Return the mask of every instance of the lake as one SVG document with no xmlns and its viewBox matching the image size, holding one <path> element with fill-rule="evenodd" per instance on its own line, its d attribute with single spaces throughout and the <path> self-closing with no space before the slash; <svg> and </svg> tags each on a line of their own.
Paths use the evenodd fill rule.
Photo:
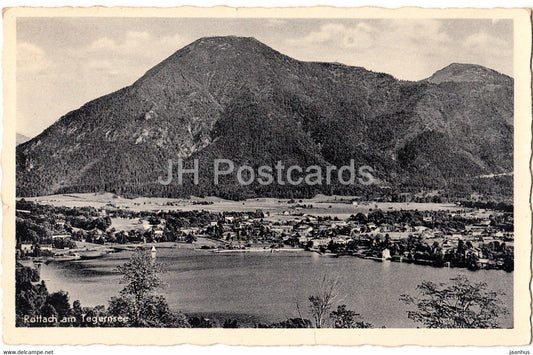
<svg viewBox="0 0 533 355">
<path fill-rule="evenodd" d="M 435 282 L 447 282 L 449 278 L 461 274 L 465 275 L 473 282 L 485 281 L 490 289 L 504 291 L 503 299 L 511 315 L 500 318 L 500 326 L 513 327 L 513 274 L 498 270 L 482 270 L 473 272 L 464 269 L 437 268 L 403 263 L 379 262 L 351 257 L 334 258 L 307 252 L 287 252 L 271 253 L 261 252 L 213 254 L 206 251 L 172 249 L 158 249 L 157 260 L 165 266 L 166 270 L 162 277 L 167 285 L 159 291 L 165 295 L 171 308 L 189 313 L 236 314 L 241 317 L 270 322 L 298 316 L 297 304 L 305 318 L 307 309 L 307 297 L 316 291 L 324 274 L 340 281 L 338 304 L 346 304 L 348 308 L 361 314 L 364 320 L 378 327 L 398 328 L 423 326 L 407 318 L 407 307 L 398 298 L 405 293 L 416 295 L 416 286 L 426 279 Z M 98 259 L 72 262 L 43 264 L 41 274 L 50 291 L 66 290 L 72 301 L 79 299 L 83 306 L 106 305 L 111 297 L 117 295 L 124 285 L 119 283 L 120 277 L 114 268 L 127 261 L 132 252 L 119 252 Z"/>
</svg>

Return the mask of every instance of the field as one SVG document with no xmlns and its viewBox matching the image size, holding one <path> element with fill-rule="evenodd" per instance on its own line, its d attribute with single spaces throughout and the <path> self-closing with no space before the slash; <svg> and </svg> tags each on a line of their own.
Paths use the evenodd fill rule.
<svg viewBox="0 0 533 355">
<path fill-rule="evenodd" d="M 351 203 L 352 199 L 348 196 L 330 196 L 318 195 L 311 199 L 303 199 L 290 203 L 288 199 L 264 198 L 251 199 L 243 201 L 232 201 L 214 197 L 182 199 L 138 197 L 133 199 L 123 198 L 110 193 L 87 193 L 85 194 L 73 194 L 55 195 L 26 198 L 31 201 L 55 206 L 76 207 L 91 206 L 97 208 L 108 206 L 135 211 L 202 210 L 215 212 L 232 211 L 254 211 L 260 209 L 264 212 L 268 212 L 268 219 L 281 220 L 289 219 L 296 214 L 308 214 L 318 216 L 330 215 L 338 217 L 342 219 L 359 212 L 365 213 L 379 208 L 384 211 L 399 210 L 457 210 L 461 208 L 453 204 L 419 203 L 360 202 L 356 204 Z M 127 224 L 134 223 L 131 221 L 123 221 Z"/>
</svg>

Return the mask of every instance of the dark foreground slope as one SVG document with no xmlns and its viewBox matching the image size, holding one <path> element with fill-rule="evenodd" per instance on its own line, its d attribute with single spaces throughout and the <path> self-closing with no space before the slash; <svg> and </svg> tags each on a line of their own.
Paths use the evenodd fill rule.
<svg viewBox="0 0 533 355">
<path fill-rule="evenodd" d="M 303 62 L 292 59 L 251 38 L 215 37 L 200 39 L 183 48 L 150 70 L 132 85 L 92 101 L 62 117 L 37 137 L 17 147 L 17 196 L 26 196 L 70 192 L 106 191 L 147 195 L 184 196 L 191 194 L 215 194 L 223 196 L 286 195 L 311 195 L 317 192 L 363 193 L 367 187 L 318 186 L 297 188 L 275 185 L 238 187 L 233 179 L 226 179 L 222 185 L 214 186 L 210 174 L 213 158 L 232 159 L 235 163 L 257 166 L 282 160 L 288 165 L 345 165 L 353 158 L 358 166 L 365 164 L 373 167 L 382 187 L 391 187 L 398 192 L 438 188 L 454 193 L 467 193 L 481 185 L 476 176 L 513 171 L 513 79 L 481 66 L 462 64 L 452 64 L 420 82 L 399 81 L 389 75 L 339 64 Z M 156 177 L 164 174 L 168 159 L 198 159 L 204 172 L 201 185 L 160 185 Z M 495 193 L 510 193 L 491 181 L 488 187 Z"/>
</svg>

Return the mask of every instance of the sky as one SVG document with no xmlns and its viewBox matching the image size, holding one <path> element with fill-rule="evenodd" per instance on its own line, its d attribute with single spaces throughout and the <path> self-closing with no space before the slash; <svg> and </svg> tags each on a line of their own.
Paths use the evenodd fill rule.
<svg viewBox="0 0 533 355">
<path fill-rule="evenodd" d="M 233 35 L 252 37 L 283 53 L 299 60 L 337 62 L 386 73 L 403 80 L 420 80 L 430 76 L 436 71 L 454 62 L 479 64 L 511 76 L 513 72 L 513 25 L 512 20 L 468 19 L 242 19 L 177 18 L 17 18 L 17 128 L 17 132 L 30 137 L 36 136 L 62 116 L 91 100 L 130 85 L 152 67 L 196 39 L 207 36 Z"/>
</svg>

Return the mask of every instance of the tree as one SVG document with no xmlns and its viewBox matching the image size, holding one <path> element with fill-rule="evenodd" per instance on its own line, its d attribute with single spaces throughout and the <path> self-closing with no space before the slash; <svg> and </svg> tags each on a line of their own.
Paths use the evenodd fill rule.
<svg viewBox="0 0 533 355">
<path fill-rule="evenodd" d="M 79 322 L 83 313 L 83 308 L 82 310 L 81 304 L 79 300 L 75 300 L 73 303 L 72 308 L 72 313 L 76 318 L 78 321 Z"/>
<path fill-rule="evenodd" d="M 111 221 L 110 217 L 106 216 L 104 217 L 99 217 L 92 221 L 92 227 L 104 231 L 112 224 Z"/>
<path fill-rule="evenodd" d="M 15 277 L 15 298 L 16 320 L 16 326 L 36 326 L 39 324 L 28 324 L 23 321 L 25 315 L 34 316 L 43 314 L 42 311 L 47 311 L 46 315 L 55 315 L 56 313 L 55 308 L 52 312 L 53 307 L 47 301 L 49 294 L 44 283 L 35 285 L 31 283 L 39 279 L 37 271 L 28 267 L 25 267 L 17 263 Z"/>
<path fill-rule="evenodd" d="M 108 309 L 108 313 L 112 315 L 129 317 L 130 321 L 128 325 L 134 327 L 170 327 L 181 328 L 190 326 L 184 314 L 180 312 L 172 312 L 164 296 L 156 295 L 154 291 L 164 284 L 158 275 L 163 269 L 161 265 L 155 262 L 148 250 L 137 249 L 131 257 L 129 261 L 117 268 L 122 275 L 121 283 L 127 284 L 120 293 L 121 297 L 115 297 L 110 300 Z"/>
<path fill-rule="evenodd" d="M 213 328 L 216 326 L 215 325 L 212 320 L 209 319 L 202 316 L 199 316 L 195 317 L 191 317 L 187 320 L 192 328 Z"/>
<path fill-rule="evenodd" d="M 46 302 L 54 308 L 57 313 L 59 320 L 71 314 L 71 307 L 69 302 L 69 298 L 67 293 L 63 291 L 59 291 L 51 294 L 48 296 Z"/>
<path fill-rule="evenodd" d="M 98 305 L 94 307 L 83 307 L 82 314 L 86 314 L 86 319 L 94 319 L 100 317 L 104 317 L 108 315 L 107 311 L 103 305 Z M 86 321 L 81 323 L 81 318 L 78 318 L 79 323 L 77 324 L 81 327 L 100 327 L 105 326 L 103 327 L 116 326 L 112 324 L 118 324 L 116 323 L 108 323 L 102 324 L 96 321 L 92 321 L 90 322 Z"/>
<path fill-rule="evenodd" d="M 130 321 L 125 325 L 136 327 L 148 327 L 152 328 L 161 327 L 166 327 L 179 328 L 190 327 L 189 323 L 184 313 L 171 311 L 165 298 L 161 295 L 157 295 L 149 294 L 141 301 L 143 302 L 136 310 L 135 303 L 131 296 L 114 297 L 109 301 L 108 314 L 115 316 L 129 317 Z M 138 311 L 138 315 L 137 319 L 131 319 L 131 315 Z"/>
<path fill-rule="evenodd" d="M 239 324 L 237 320 L 227 319 L 224 322 L 222 327 L 225 328 L 238 328 L 239 326 Z"/>
<path fill-rule="evenodd" d="M 429 281 L 422 282 L 417 288 L 420 292 L 420 297 L 415 298 L 406 294 L 401 295 L 400 300 L 409 305 L 415 305 L 415 310 L 408 310 L 408 317 L 414 321 L 422 323 L 429 328 L 499 328 L 498 316 L 509 313 L 500 298 L 503 293 L 492 291 L 487 291 L 487 284 L 483 282 L 472 284 L 465 276 L 460 275 L 450 279 L 451 285 L 443 283 L 436 284 Z"/>
<path fill-rule="evenodd" d="M 361 315 L 353 311 L 346 309 L 346 305 L 338 305 L 337 310 L 330 313 L 330 318 L 332 322 L 332 328 L 372 328 L 372 325 L 361 320 Z"/>
<path fill-rule="evenodd" d="M 43 317 L 58 317 L 58 314 L 54 307 L 51 304 L 47 303 L 41 308 L 40 313 Z"/>
<path fill-rule="evenodd" d="M 197 240 L 196 236 L 192 234 L 188 234 L 185 238 L 185 241 L 188 243 L 193 243 L 193 242 L 197 241 Z"/>
<path fill-rule="evenodd" d="M 297 318 L 290 318 L 288 319 L 280 322 L 272 323 L 269 327 L 276 328 L 310 328 L 312 327 L 311 323 L 312 322 L 307 319 Z"/>
<path fill-rule="evenodd" d="M 127 263 L 117 267 L 118 270 L 122 275 L 121 283 L 125 283 L 127 285 L 119 292 L 125 301 L 131 301 L 133 307 L 131 317 L 135 325 L 140 325 L 141 321 L 142 308 L 146 302 L 148 295 L 163 284 L 162 280 L 158 277 L 158 273 L 162 272 L 162 266 L 153 259 L 150 252 L 146 250 L 137 249 Z"/>
<path fill-rule="evenodd" d="M 316 328 L 322 328 L 326 326 L 327 317 L 326 317 L 329 311 L 332 307 L 337 297 L 337 290 L 339 286 L 339 282 L 336 280 L 329 280 L 325 275 L 320 282 L 319 288 L 317 293 L 308 297 L 309 305 L 309 309 Z"/>
</svg>

